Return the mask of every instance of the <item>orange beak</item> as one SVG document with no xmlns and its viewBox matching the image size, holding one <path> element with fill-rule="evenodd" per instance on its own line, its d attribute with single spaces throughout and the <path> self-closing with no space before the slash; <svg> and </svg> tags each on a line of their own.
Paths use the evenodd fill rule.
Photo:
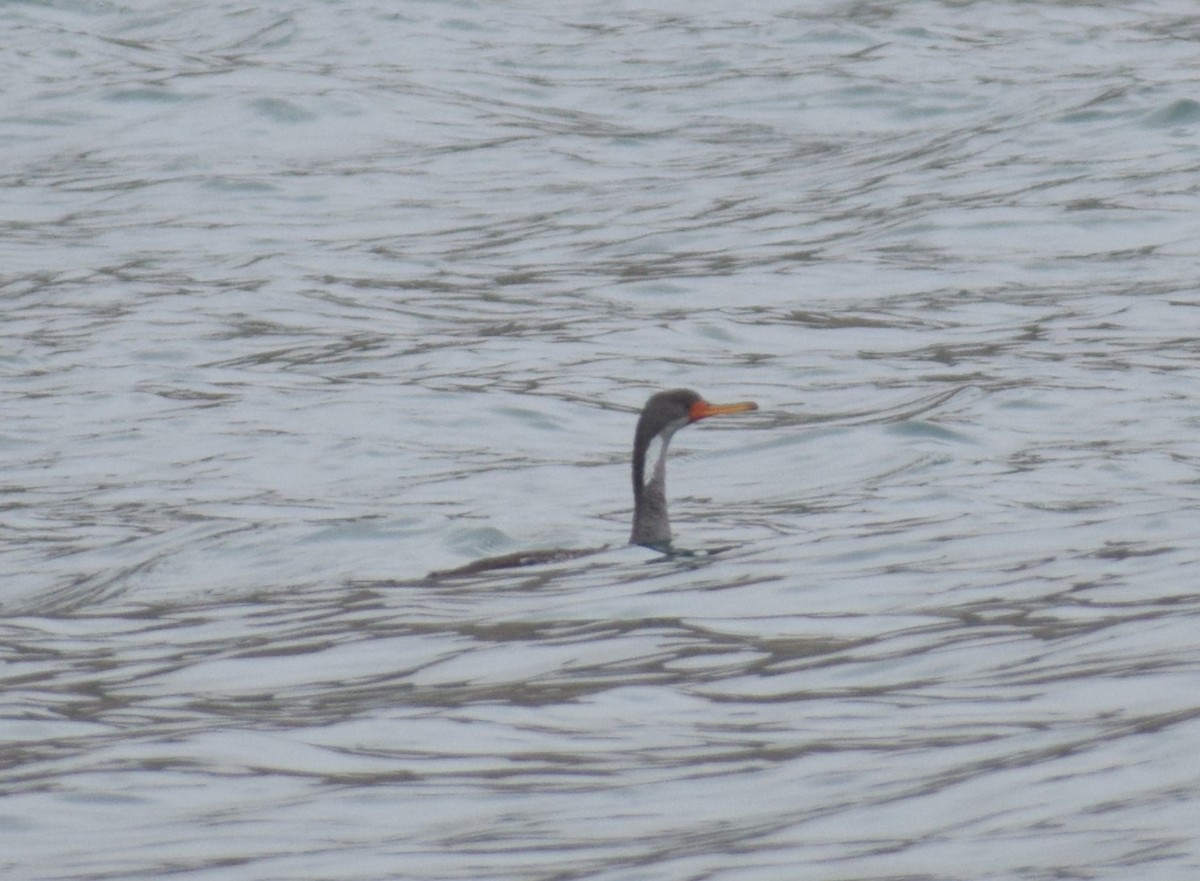
<svg viewBox="0 0 1200 881">
<path fill-rule="evenodd" d="M 701 400 L 691 406 L 689 414 L 689 422 L 695 422 L 701 419 L 717 415 L 734 414 L 758 409 L 757 403 L 750 401 L 727 404 L 714 404 Z"/>
</svg>

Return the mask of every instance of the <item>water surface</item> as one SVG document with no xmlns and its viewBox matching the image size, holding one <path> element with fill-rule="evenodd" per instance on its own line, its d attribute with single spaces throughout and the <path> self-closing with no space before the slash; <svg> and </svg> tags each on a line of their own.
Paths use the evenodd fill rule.
<svg viewBox="0 0 1200 881">
<path fill-rule="evenodd" d="M 309 3 L 280 10 L 223 4 L 33 3 L 6 6 L 2 263 L 0 621 L 5 660 L 0 708 L 0 866 L 5 878 L 436 879 L 1193 879 L 1199 870 L 1200 774 L 1188 760 L 1200 735 L 1197 563 L 1196 195 L 1200 16 L 1166 3 L 654 4 Z M 680 543 L 733 549 L 714 557 L 664 559 L 628 546 L 628 457 L 636 411 L 652 391 L 678 385 L 720 400 L 757 399 L 760 412 L 691 427 L 675 439 L 668 488 Z M 425 572 L 532 547 L 606 545 L 595 557 L 453 581 L 424 581 Z"/>
</svg>

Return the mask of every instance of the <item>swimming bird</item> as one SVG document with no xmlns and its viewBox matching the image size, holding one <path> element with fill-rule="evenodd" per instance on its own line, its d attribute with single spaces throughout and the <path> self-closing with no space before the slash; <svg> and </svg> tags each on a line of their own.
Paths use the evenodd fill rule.
<svg viewBox="0 0 1200 881">
<path fill-rule="evenodd" d="M 678 429 L 712 416 L 734 414 L 759 409 L 755 402 L 747 401 L 729 404 L 711 404 L 691 389 L 674 389 L 653 394 L 643 407 L 636 426 L 632 456 L 632 471 L 634 510 L 630 542 L 672 554 L 672 536 L 666 500 L 666 455 L 671 440 Z M 431 578 L 459 577 L 496 569 L 522 567 L 541 563 L 562 561 L 599 552 L 604 547 L 580 549 L 548 549 L 524 551 L 482 559 L 458 568 L 429 573 Z M 647 478 L 646 462 L 651 446 L 658 442 L 657 459 Z"/>
</svg>

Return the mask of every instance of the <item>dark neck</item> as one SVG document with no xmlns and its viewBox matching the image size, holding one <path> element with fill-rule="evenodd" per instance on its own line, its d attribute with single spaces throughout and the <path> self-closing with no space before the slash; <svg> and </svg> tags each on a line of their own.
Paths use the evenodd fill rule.
<svg viewBox="0 0 1200 881">
<path fill-rule="evenodd" d="M 640 433 L 635 439 L 633 463 L 633 488 L 635 505 L 630 543 L 655 547 L 668 546 L 672 539 L 665 490 L 666 455 L 672 432 L 661 434 L 662 441 L 657 462 L 650 480 L 645 479 L 646 457 L 652 438 L 643 438 Z"/>
</svg>

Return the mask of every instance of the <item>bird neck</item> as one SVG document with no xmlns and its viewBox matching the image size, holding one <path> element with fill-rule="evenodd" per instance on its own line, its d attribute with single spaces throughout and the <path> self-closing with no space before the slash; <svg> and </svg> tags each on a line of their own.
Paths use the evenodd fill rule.
<svg viewBox="0 0 1200 881">
<path fill-rule="evenodd" d="M 667 449 L 674 431 L 669 429 L 659 435 L 657 460 L 650 478 L 645 480 L 645 460 L 648 444 L 635 450 L 633 471 L 635 508 L 630 543 L 654 547 L 668 546 L 672 540 L 665 489 Z"/>
</svg>

